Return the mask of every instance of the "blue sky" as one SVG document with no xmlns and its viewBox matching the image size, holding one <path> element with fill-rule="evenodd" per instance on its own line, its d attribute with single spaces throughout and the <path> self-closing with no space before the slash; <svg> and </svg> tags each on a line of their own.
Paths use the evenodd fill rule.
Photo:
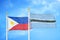
<svg viewBox="0 0 60 40">
<path fill-rule="evenodd" d="M 47 28 L 42 28 L 42 29 L 40 28 L 40 29 L 34 29 L 31 31 L 31 40 L 36 40 L 39 39 L 39 40 L 60 40 L 59 36 L 60 37 L 60 0 L 0 0 L 0 40 L 5 40 L 6 37 L 5 37 L 6 36 L 5 33 L 7 32 L 5 30 L 6 30 L 6 11 L 8 13 L 8 16 L 21 16 L 22 17 L 22 16 L 27 16 L 27 10 L 30 7 L 30 11 L 31 11 L 31 13 L 36 13 L 36 14 L 50 14 L 50 13 L 53 14 L 56 17 L 56 28 L 48 28 L 48 29 Z M 28 35 L 27 35 L 27 31 L 23 31 L 23 32 L 22 31 L 17 31 L 17 34 L 16 33 L 14 37 L 11 36 L 13 35 L 14 31 L 13 32 L 9 32 L 9 33 L 11 35 L 9 40 L 12 40 L 13 39 L 13 40 L 17 40 L 17 39 L 20 40 L 21 39 L 21 40 L 27 40 L 27 37 Z M 22 35 L 22 33 L 25 33 Z M 19 32 L 20 34 L 18 34 Z M 10 33 L 11 33 L 11 34 Z M 18 35 L 17 35 L 18 34 Z M 21 34 L 21 35 L 20 34 Z"/>
</svg>

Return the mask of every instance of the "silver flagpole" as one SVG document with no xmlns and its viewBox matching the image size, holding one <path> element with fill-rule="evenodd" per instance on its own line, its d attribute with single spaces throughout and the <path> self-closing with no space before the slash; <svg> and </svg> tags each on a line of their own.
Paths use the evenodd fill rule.
<svg viewBox="0 0 60 40">
<path fill-rule="evenodd" d="M 6 40 L 8 40 L 8 17 L 7 19 L 8 15 L 6 11 Z"/>
<path fill-rule="evenodd" d="M 28 40 L 30 40 L 30 8 L 28 8 Z"/>
</svg>

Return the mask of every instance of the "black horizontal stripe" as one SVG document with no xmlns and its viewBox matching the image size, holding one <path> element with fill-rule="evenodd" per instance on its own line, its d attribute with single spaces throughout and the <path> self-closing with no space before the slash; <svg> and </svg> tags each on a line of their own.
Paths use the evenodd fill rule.
<svg viewBox="0 0 60 40">
<path fill-rule="evenodd" d="M 56 20 L 42 20 L 32 19 L 29 21 L 34 22 L 56 22 Z"/>
</svg>

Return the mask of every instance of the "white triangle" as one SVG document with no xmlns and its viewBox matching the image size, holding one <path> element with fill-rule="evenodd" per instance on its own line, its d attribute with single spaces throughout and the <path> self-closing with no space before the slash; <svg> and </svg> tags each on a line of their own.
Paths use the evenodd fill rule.
<svg viewBox="0 0 60 40">
<path fill-rule="evenodd" d="M 13 27 L 18 24 L 17 22 L 10 18 L 8 18 L 8 30 L 12 28 Z M 12 25 L 10 23 L 11 21 L 15 23 Z"/>
</svg>

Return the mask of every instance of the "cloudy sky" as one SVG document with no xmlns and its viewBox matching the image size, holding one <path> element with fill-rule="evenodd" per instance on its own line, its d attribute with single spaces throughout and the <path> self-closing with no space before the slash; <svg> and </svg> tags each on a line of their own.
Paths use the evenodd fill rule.
<svg viewBox="0 0 60 40">
<path fill-rule="evenodd" d="M 32 14 L 33 13 L 41 13 L 39 14 L 46 13 L 51 13 L 57 15 L 55 16 L 59 15 L 59 10 L 60 6 L 59 3 L 60 5 L 60 0 L 4 0 L 6 1 L 1 1 L 1 6 L 3 6 L 2 9 L 6 9 L 6 12 L 7 10 L 9 15 L 10 15 L 15 13 L 15 15 L 16 13 L 18 17 L 20 13 L 21 17 L 23 13 L 23 16 L 26 16 L 27 14 L 27 9 L 30 8 Z M 14 15 L 12 15 L 12 16 L 13 16 Z"/>
<path fill-rule="evenodd" d="M 5 40 L 7 38 L 5 37 L 6 31 L 5 30 L 6 30 L 6 12 L 8 14 L 8 16 L 21 16 L 22 17 L 22 16 L 28 16 L 28 14 L 27 14 L 28 12 L 27 11 L 28 8 L 30 8 L 30 11 L 31 13 L 36 13 L 36 14 L 53 14 L 56 17 L 56 28 L 51 28 L 51 29 L 40 29 L 40 30 L 33 30 L 33 31 L 31 31 L 31 40 L 36 40 L 36 39 L 44 40 L 44 39 L 49 40 L 50 39 L 50 40 L 60 40 L 59 36 L 60 37 L 59 33 L 60 34 L 59 30 L 60 31 L 60 0 L 0 0 L 0 40 Z M 27 37 L 28 35 L 27 35 L 27 31 L 24 31 L 22 32 L 22 31 L 17 31 L 17 33 L 16 34 L 14 34 L 15 36 L 14 37 L 10 36 L 10 39 L 9 40 L 13 39 L 13 40 L 17 40 L 17 39 L 20 40 L 20 39 L 23 40 L 24 39 L 24 40 L 27 40 Z M 8 32 L 11 33 L 12 36 L 14 32 Z M 19 33 L 21 33 L 19 34 Z M 22 34 L 22 33 L 24 33 Z M 36 35 L 36 34 L 38 34 Z M 21 36 L 21 35 L 23 35 Z M 18 35 L 17 34 L 18 34 Z M 20 35 L 21 34 L 21 35 Z M 35 35 L 35 36 L 34 35 Z M 40 35 L 40 36 L 39 36 Z"/>
</svg>

